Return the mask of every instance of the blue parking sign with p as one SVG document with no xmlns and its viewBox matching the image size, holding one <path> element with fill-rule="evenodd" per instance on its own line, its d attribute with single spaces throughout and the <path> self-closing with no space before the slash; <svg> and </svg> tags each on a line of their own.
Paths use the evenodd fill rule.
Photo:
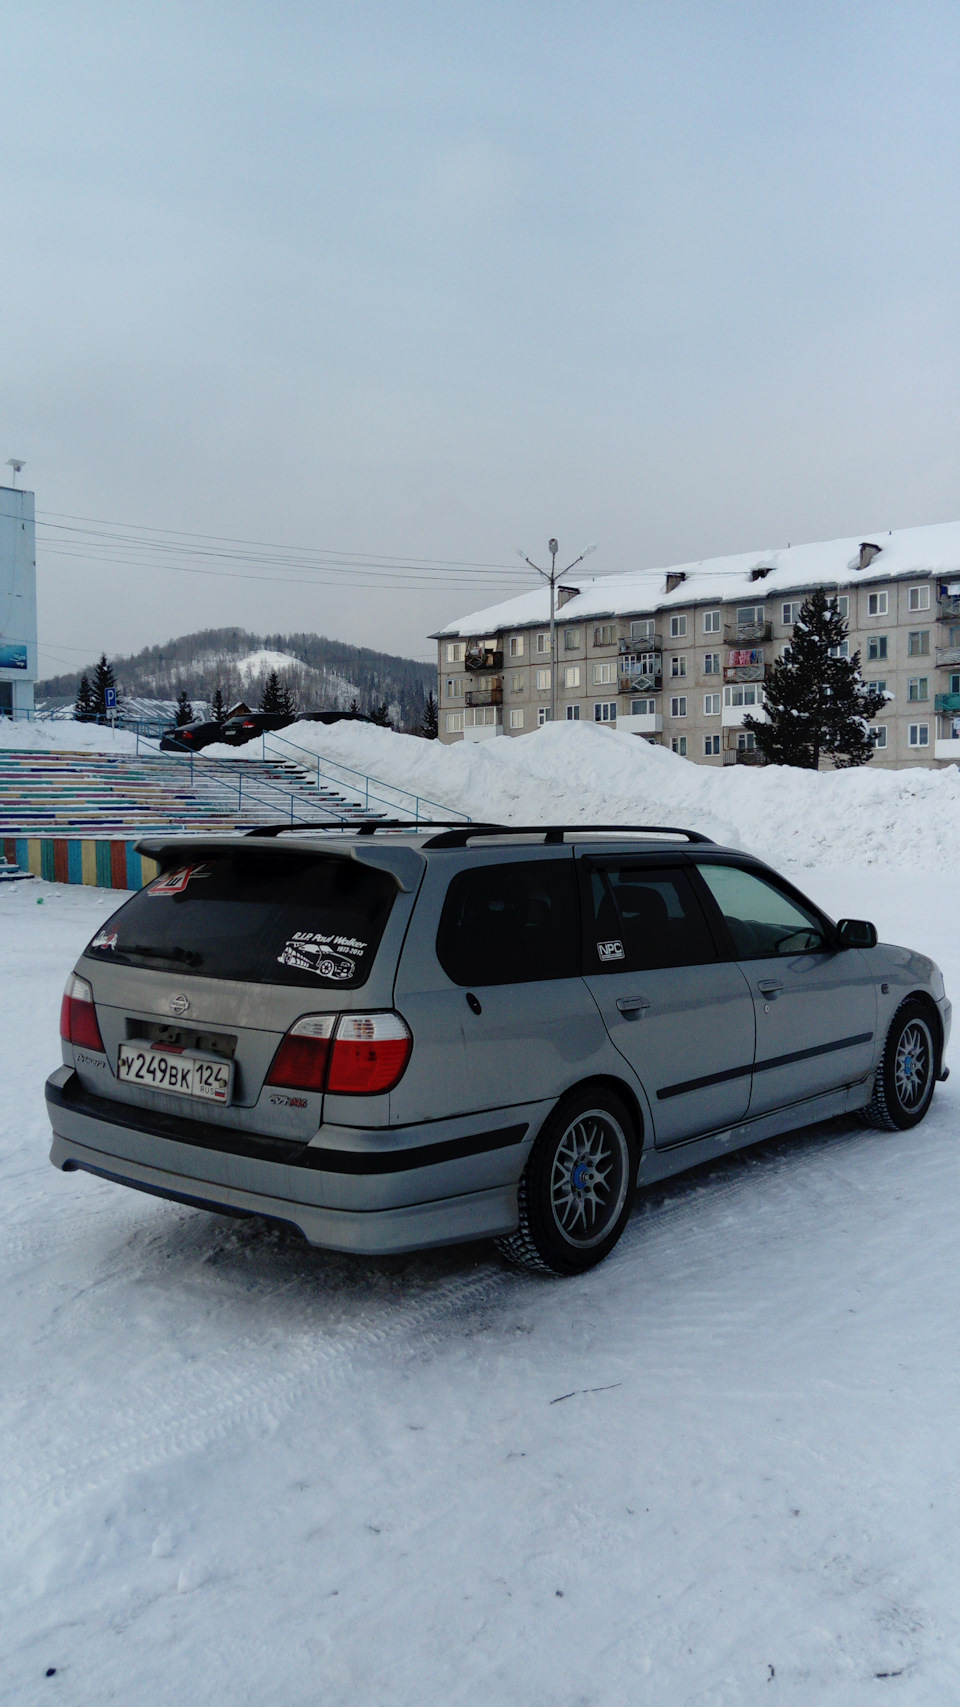
<svg viewBox="0 0 960 1707">
<path fill-rule="evenodd" d="M 117 688 L 108 686 L 105 690 L 105 706 L 108 710 L 116 708 L 117 702 Z"/>
</svg>

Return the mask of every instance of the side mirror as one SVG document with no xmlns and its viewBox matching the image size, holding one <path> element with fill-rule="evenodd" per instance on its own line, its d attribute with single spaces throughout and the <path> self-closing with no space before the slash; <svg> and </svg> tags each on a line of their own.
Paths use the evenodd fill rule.
<svg viewBox="0 0 960 1707">
<path fill-rule="evenodd" d="M 837 929 L 838 944 L 842 948 L 871 948 L 877 945 L 878 935 L 875 925 L 865 920 L 843 919 L 838 922 Z"/>
</svg>

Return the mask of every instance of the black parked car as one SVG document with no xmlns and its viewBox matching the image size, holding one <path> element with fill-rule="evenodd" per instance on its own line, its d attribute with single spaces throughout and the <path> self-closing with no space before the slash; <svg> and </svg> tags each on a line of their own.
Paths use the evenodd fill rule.
<svg viewBox="0 0 960 1707">
<path fill-rule="evenodd" d="M 230 745 L 241 745 L 266 733 L 278 731 L 298 721 L 310 721 L 330 724 L 342 721 L 355 721 L 371 723 L 372 719 L 364 714 L 346 711 L 327 710 L 310 712 L 286 713 L 251 712 L 230 717 L 223 724 L 219 739 Z"/>
<path fill-rule="evenodd" d="M 192 722 L 166 730 L 160 741 L 160 751 L 183 753 L 187 751 L 199 751 L 204 747 L 223 739 L 221 725 L 211 720 L 196 720 Z"/>
</svg>

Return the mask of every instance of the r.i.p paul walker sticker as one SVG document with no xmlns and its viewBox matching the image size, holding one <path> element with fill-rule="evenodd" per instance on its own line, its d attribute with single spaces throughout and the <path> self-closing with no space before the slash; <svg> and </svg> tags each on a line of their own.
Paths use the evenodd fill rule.
<svg viewBox="0 0 960 1707">
<path fill-rule="evenodd" d="M 605 963 L 624 959 L 625 955 L 622 943 L 618 938 L 597 943 L 598 955 L 601 962 Z"/>
<path fill-rule="evenodd" d="M 359 939 L 333 934 L 324 934 L 303 931 L 295 933 L 285 944 L 277 959 L 279 964 L 293 968 L 309 971 L 321 978 L 335 982 L 348 982 L 356 976 L 358 960 L 363 957 L 368 945 Z"/>
</svg>

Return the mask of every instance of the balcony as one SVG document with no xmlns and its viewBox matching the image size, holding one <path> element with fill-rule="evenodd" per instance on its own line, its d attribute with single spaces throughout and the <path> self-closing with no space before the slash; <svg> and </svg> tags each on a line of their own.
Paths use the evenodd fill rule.
<svg viewBox="0 0 960 1707">
<path fill-rule="evenodd" d="M 935 655 L 936 667 L 950 667 L 956 665 L 960 666 L 960 646 L 952 646 L 937 649 Z"/>
<path fill-rule="evenodd" d="M 951 714 L 960 714 L 960 693 L 944 693 L 935 696 L 935 709 L 938 713 Z"/>
<path fill-rule="evenodd" d="M 724 640 L 726 644 L 736 646 L 742 643 L 770 641 L 772 634 L 772 624 L 768 621 L 741 624 L 726 625 L 724 629 Z"/>
<path fill-rule="evenodd" d="M 960 764 L 960 736 L 950 738 L 936 739 L 934 746 L 934 756 L 936 760 L 953 762 Z"/>
<path fill-rule="evenodd" d="M 723 705 L 721 712 L 721 727 L 725 730 L 736 730 L 741 728 L 745 717 L 749 716 L 761 722 L 768 720 L 764 705 L 755 703 L 734 705 Z"/>
<path fill-rule="evenodd" d="M 464 702 L 466 707 L 496 706 L 503 703 L 503 693 L 502 680 L 483 687 L 466 691 L 464 695 Z"/>
<path fill-rule="evenodd" d="M 504 656 L 502 650 L 496 651 L 486 649 L 477 642 L 471 642 L 466 651 L 464 659 L 464 665 L 467 670 L 474 673 L 489 671 L 497 671 L 502 669 Z"/>
<path fill-rule="evenodd" d="M 662 733 L 663 719 L 660 713 L 646 714 L 625 716 L 620 722 L 620 727 L 627 732 L 643 736 L 649 736 Z"/>
<path fill-rule="evenodd" d="M 941 620 L 946 620 L 956 617 L 960 617 L 960 594 L 941 594 L 939 601 L 939 615 Z"/>
<path fill-rule="evenodd" d="M 655 673 L 637 671 L 633 673 L 620 675 L 618 682 L 618 694 L 633 694 L 659 692 L 662 688 L 662 676 L 659 671 Z"/>
<path fill-rule="evenodd" d="M 765 665 L 761 662 L 743 665 L 725 666 L 723 673 L 723 679 L 725 683 L 732 683 L 763 682 L 765 675 Z"/>
<path fill-rule="evenodd" d="M 662 650 L 663 642 L 662 637 L 657 634 L 635 640 L 627 637 L 621 637 L 619 641 L 619 650 L 621 654 L 635 655 L 642 652 Z"/>
</svg>

